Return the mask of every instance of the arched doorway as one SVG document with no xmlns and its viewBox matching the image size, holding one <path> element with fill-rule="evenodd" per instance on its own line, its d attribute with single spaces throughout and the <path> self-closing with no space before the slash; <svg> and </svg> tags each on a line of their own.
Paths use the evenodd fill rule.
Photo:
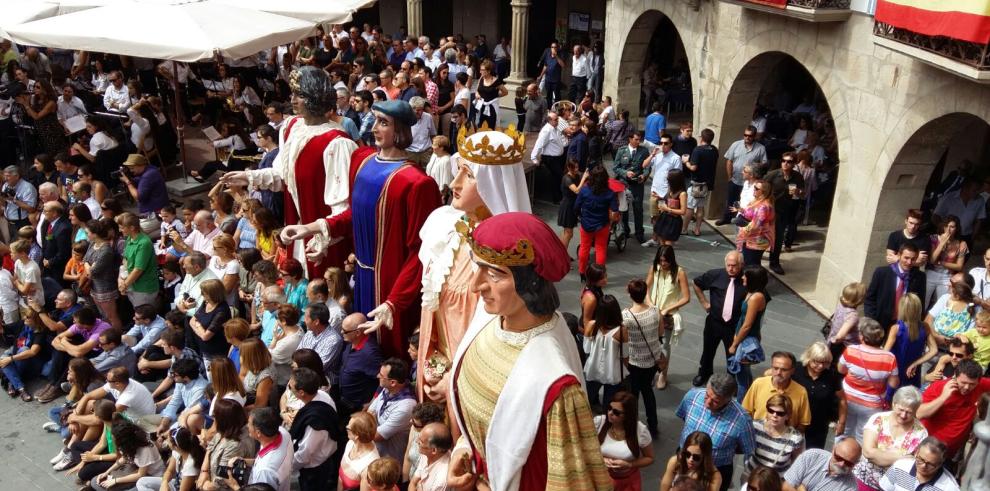
<svg viewBox="0 0 990 491">
<path fill-rule="evenodd" d="M 957 112 L 944 115 L 928 122 L 917 129 L 898 152 L 884 180 L 874 222 L 874 237 L 884 237 L 892 231 L 901 228 L 906 210 L 913 208 L 921 208 L 929 219 L 940 199 L 948 192 L 957 192 L 960 176 L 986 182 L 990 176 L 990 167 L 981 164 L 990 160 L 990 123 L 973 114 Z M 883 256 L 885 247 L 883 240 L 872 240 L 870 251 L 870 257 Z M 984 240 L 978 240 L 982 245 L 972 257 L 979 261 L 979 251 L 986 247 Z M 936 224 L 928 222 L 927 231 L 932 233 Z"/>
<path fill-rule="evenodd" d="M 652 102 L 660 102 L 669 121 L 693 120 L 693 97 L 690 65 L 683 43 L 674 23 L 669 17 L 657 10 L 647 10 L 632 24 L 622 51 L 617 83 L 616 103 L 620 110 L 629 110 L 632 118 L 648 114 Z"/>
<path fill-rule="evenodd" d="M 783 253 L 779 259 L 786 273 L 785 282 L 801 294 L 814 292 L 822 252 L 824 248 L 840 161 L 835 125 L 830 106 L 815 77 L 797 59 L 786 53 L 774 51 L 759 54 L 744 65 L 733 81 L 725 103 L 720 134 L 716 135 L 720 152 L 724 155 L 733 143 L 741 139 L 748 125 L 757 126 L 757 140 L 766 148 L 767 160 L 753 169 L 757 178 L 778 167 L 784 152 L 806 150 L 814 167 L 814 172 L 801 173 L 807 176 L 806 199 L 802 199 L 798 207 L 796 234 L 788 234 L 789 242 L 782 245 Z M 709 218 L 721 218 L 726 207 L 726 188 L 717 185 L 709 211 Z M 729 177 L 724 165 L 718 165 L 716 182 L 726 182 Z M 730 224 L 721 231 L 727 235 L 735 235 L 735 230 Z"/>
</svg>

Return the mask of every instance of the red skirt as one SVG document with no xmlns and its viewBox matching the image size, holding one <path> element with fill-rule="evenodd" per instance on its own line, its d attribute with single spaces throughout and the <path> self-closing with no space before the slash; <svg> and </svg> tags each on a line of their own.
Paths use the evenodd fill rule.
<svg viewBox="0 0 990 491">
<path fill-rule="evenodd" d="M 641 491 L 641 474 L 638 468 L 636 469 L 632 469 L 624 473 L 620 471 L 609 470 L 609 475 L 613 484 L 613 491 Z"/>
</svg>

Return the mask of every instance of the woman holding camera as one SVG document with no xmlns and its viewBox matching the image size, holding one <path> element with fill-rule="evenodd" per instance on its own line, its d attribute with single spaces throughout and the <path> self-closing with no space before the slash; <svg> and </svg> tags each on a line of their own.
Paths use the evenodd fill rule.
<svg viewBox="0 0 990 491">
<path fill-rule="evenodd" d="M 241 404 L 234 400 L 228 399 L 220 399 L 215 402 L 213 411 L 215 432 L 207 444 L 207 449 L 195 488 L 204 491 L 218 491 L 230 489 L 227 481 L 228 471 L 228 462 L 235 457 L 252 458 L 255 454 L 255 442 L 248 436 L 247 425 L 247 416 Z"/>
</svg>

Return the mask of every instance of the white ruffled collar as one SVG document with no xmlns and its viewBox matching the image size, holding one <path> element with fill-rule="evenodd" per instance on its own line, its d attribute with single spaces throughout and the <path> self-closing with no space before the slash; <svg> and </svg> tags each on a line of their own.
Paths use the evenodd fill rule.
<svg viewBox="0 0 990 491">
<path fill-rule="evenodd" d="M 422 280 L 422 306 L 429 311 L 436 311 L 439 306 L 439 297 L 454 262 L 457 251 L 461 243 L 461 238 L 455 228 L 456 223 L 465 218 L 465 213 L 448 205 L 434 210 L 427 219 L 420 232 L 421 242 L 419 257 L 424 269 Z"/>
</svg>

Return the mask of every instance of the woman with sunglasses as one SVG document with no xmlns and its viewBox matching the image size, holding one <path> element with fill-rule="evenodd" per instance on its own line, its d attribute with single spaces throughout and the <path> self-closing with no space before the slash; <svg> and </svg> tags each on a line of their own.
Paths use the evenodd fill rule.
<svg viewBox="0 0 990 491">
<path fill-rule="evenodd" d="M 754 193 L 754 200 L 742 209 L 730 208 L 733 212 L 738 211 L 741 217 L 748 222 L 745 226 L 740 227 L 736 239 L 737 249 L 742 252 L 745 266 L 759 266 L 765 250 L 772 250 L 775 234 L 775 215 L 770 187 L 767 181 L 761 180 L 756 180 L 753 187 Z"/>
<path fill-rule="evenodd" d="M 775 394 L 768 399 L 765 407 L 767 412 L 765 419 L 753 421 L 754 436 L 756 441 L 756 451 L 746 459 L 746 468 L 741 477 L 740 483 L 746 483 L 751 472 L 758 467 L 767 467 L 781 473 L 787 470 L 804 449 L 804 435 L 790 424 L 792 405 L 790 398 L 783 394 Z"/>
<path fill-rule="evenodd" d="M 700 431 L 695 431 L 688 435 L 678 453 L 668 459 L 667 466 L 660 485 L 660 491 L 670 491 L 674 482 L 679 479 L 688 478 L 694 479 L 701 483 L 707 491 L 718 491 L 722 483 L 722 476 L 715 466 L 712 456 L 712 441 L 708 435 Z"/>
<path fill-rule="evenodd" d="M 612 398 L 605 415 L 596 416 L 594 420 L 604 461 L 615 490 L 641 490 L 641 478 L 640 469 L 651 465 L 654 460 L 652 445 L 652 438 L 645 424 L 637 420 L 638 408 L 638 401 L 630 392 L 619 391 Z"/>
<path fill-rule="evenodd" d="M 929 434 L 916 416 L 922 400 L 920 391 L 913 386 L 904 386 L 897 390 L 893 398 L 890 411 L 879 413 L 872 416 L 864 427 L 863 432 L 862 455 L 853 470 L 860 491 L 874 491 L 880 489 L 880 480 L 892 464 L 898 460 L 915 453 L 921 443 Z"/>
</svg>

